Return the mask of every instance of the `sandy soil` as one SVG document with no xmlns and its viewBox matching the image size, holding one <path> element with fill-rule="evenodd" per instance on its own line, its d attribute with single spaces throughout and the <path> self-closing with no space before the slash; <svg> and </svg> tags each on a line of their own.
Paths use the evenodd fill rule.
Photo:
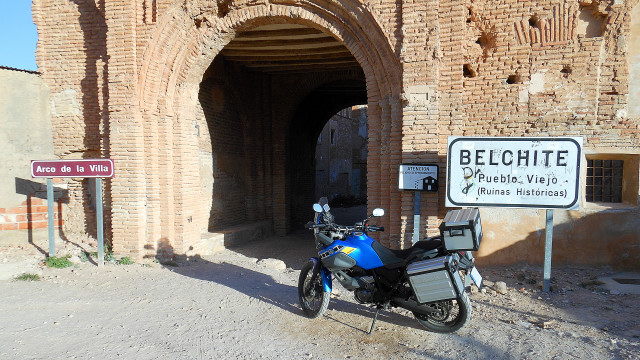
<svg viewBox="0 0 640 360">
<path fill-rule="evenodd" d="M 405 311 L 382 312 L 372 336 L 367 335 L 373 313 L 372 309 L 354 302 L 349 292 L 337 285 L 326 316 L 312 321 L 304 317 L 297 302 L 297 272 L 314 251 L 310 234 L 300 233 L 288 237 L 268 239 L 205 258 L 195 258 L 168 267 L 156 263 L 125 265 L 108 264 L 101 269 L 87 262 L 65 269 L 42 269 L 43 281 L 0 281 L 0 359 L 88 358 L 161 359 L 383 359 L 640 359 L 640 295 L 612 295 L 593 280 L 608 273 L 607 269 L 553 268 L 554 293 L 541 293 L 541 268 L 518 266 L 479 269 L 490 282 L 505 281 L 509 291 L 503 295 L 489 289 L 485 292 L 473 291 L 470 295 L 473 306 L 472 320 L 458 333 L 445 335 L 427 332 Z M 273 257 L 280 261 L 259 261 Z"/>
</svg>

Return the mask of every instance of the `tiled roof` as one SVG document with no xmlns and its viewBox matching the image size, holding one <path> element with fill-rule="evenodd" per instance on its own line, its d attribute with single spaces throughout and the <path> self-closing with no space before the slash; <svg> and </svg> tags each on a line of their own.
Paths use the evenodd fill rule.
<svg viewBox="0 0 640 360">
<path fill-rule="evenodd" d="M 40 75 L 40 72 L 36 71 L 21 69 L 10 67 L 0 65 L 0 69 L 4 70 L 8 70 L 15 71 L 23 72 Z"/>
</svg>

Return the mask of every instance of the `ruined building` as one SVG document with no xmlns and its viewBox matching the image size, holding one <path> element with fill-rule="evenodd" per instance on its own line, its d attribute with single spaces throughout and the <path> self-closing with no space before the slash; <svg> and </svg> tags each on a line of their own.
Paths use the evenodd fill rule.
<svg viewBox="0 0 640 360">
<path fill-rule="evenodd" d="M 616 198 L 583 197 L 581 211 L 557 211 L 553 261 L 632 266 L 640 261 L 638 204 L 640 84 L 640 7 L 637 0 L 503 0 L 343 1 L 295 0 L 33 0 L 33 13 L 39 36 L 36 58 L 41 78 L 49 87 L 55 156 L 62 159 L 106 157 L 116 161 L 116 177 L 105 182 L 107 231 L 116 253 L 136 257 L 206 252 L 202 237 L 257 223 L 266 231 L 284 235 L 309 216 L 314 193 L 313 158 L 318 135 L 328 119 L 339 110 L 359 103 L 368 105 L 367 201 L 369 208 L 382 207 L 388 213 L 380 222 L 387 230 L 378 237 L 383 243 L 397 248 L 409 245 L 412 233 L 413 195 L 398 191 L 398 163 L 438 163 L 442 170 L 440 180 L 443 184 L 448 135 L 509 136 L 582 136 L 588 161 L 614 160 L 625 171 L 612 181 L 621 183 Z M 478 256 L 488 262 L 541 261 L 544 211 L 483 209 L 485 239 Z M 68 239 L 94 229 L 89 181 L 65 180 L 69 201 L 62 206 L 63 230 Z M 445 214 L 444 192 L 422 195 L 423 232 L 432 232 Z"/>
<path fill-rule="evenodd" d="M 354 106 L 343 109 L 331 117 L 327 122 L 318 137 L 315 154 L 315 198 L 327 196 L 331 204 L 334 199 L 340 201 L 345 205 L 350 205 L 366 203 L 366 170 L 367 156 L 366 149 L 367 127 L 366 106 Z"/>
</svg>

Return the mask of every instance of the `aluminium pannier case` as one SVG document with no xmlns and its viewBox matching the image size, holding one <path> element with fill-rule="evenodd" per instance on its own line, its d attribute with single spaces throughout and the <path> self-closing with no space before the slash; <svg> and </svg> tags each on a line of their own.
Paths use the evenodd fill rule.
<svg viewBox="0 0 640 360">
<path fill-rule="evenodd" d="M 465 289 L 459 274 L 454 265 L 456 256 L 448 255 L 420 261 L 412 263 L 407 266 L 406 272 L 418 303 L 427 303 L 442 300 L 456 299 Z"/>
<path fill-rule="evenodd" d="M 477 251 L 483 236 L 479 210 L 475 208 L 468 209 L 450 210 L 446 215 L 439 227 L 444 247 L 446 251 Z"/>
</svg>

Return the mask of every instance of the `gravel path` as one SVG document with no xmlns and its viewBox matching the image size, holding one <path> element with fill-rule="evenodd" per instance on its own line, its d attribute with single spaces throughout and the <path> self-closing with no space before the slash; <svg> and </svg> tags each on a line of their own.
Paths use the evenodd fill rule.
<svg viewBox="0 0 640 360">
<path fill-rule="evenodd" d="M 158 264 L 108 265 L 100 269 L 87 262 L 68 269 L 43 269 L 43 280 L 38 282 L 0 281 L 0 359 L 90 358 L 159 359 L 377 359 L 638 359 L 640 351 L 640 295 L 611 295 L 591 279 L 606 273 L 606 269 L 563 268 L 553 270 L 555 292 L 550 295 L 539 292 L 541 269 L 515 266 L 479 269 L 487 280 L 507 282 L 508 291 L 504 296 L 493 291 L 470 293 L 473 310 L 471 322 L 456 334 L 443 335 L 427 332 L 405 311 L 382 312 L 373 335 L 366 335 L 373 313 L 370 308 L 354 303 L 349 293 L 337 285 L 326 316 L 312 321 L 302 316 L 297 299 L 297 271 L 314 252 L 310 235 L 301 234 L 269 239 L 204 258 L 194 258 L 172 267 Z M 259 261 L 277 257 L 278 261 Z"/>
</svg>

